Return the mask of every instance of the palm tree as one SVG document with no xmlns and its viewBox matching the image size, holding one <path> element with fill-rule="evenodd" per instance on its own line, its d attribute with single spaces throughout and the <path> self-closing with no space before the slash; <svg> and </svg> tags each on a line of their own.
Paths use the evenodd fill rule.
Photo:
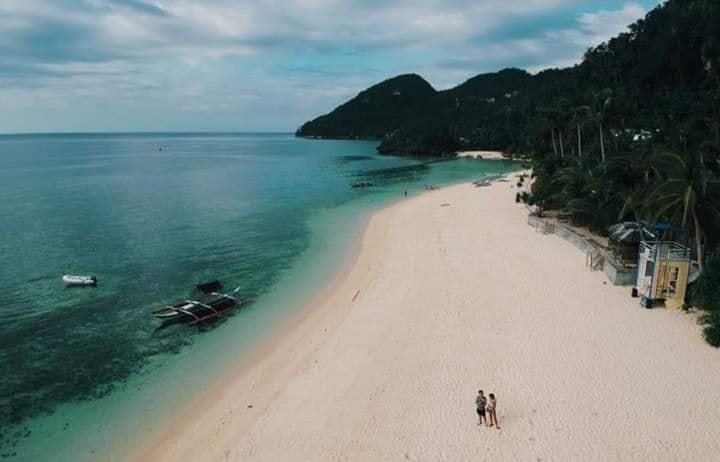
<svg viewBox="0 0 720 462">
<path fill-rule="evenodd" d="M 612 100 L 612 89 L 605 89 L 593 95 L 592 115 L 598 127 L 600 148 L 601 154 L 602 164 L 606 165 L 606 157 L 604 137 L 604 126 Z"/>
<path fill-rule="evenodd" d="M 564 150 L 562 132 L 563 119 L 566 115 L 562 112 L 565 108 L 560 106 L 557 102 L 552 106 L 540 108 L 537 112 L 542 115 L 542 125 L 544 130 L 550 129 L 551 141 L 553 152 L 556 157 L 564 158 Z"/>
<path fill-rule="evenodd" d="M 541 115 L 539 121 L 539 130 L 542 137 L 546 136 L 548 130 L 551 136 L 551 144 L 553 151 L 554 156 L 558 157 L 559 154 L 555 134 L 555 124 L 554 115 L 550 109 L 542 108 L 538 111 Z M 543 144 L 545 141 L 543 138 Z"/>
<path fill-rule="evenodd" d="M 659 181 L 652 187 L 647 189 L 643 199 L 644 203 L 643 212 L 654 221 L 661 219 L 666 219 L 675 224 L 690 230 L 694 237 L 699 267 L 702 272 L 704 260 L 705 229 L 715 220 L 720 219 L 720 180 L 713 173 L 715 159 L 707 159 L 703 151 L 691 152 L 686 151 L 678 152 L 665 151 L 654 156 L 650 161 Z"/>
<path fill-rule="evenodd" d="M 560 155 L 561 160 L 565 158 L 565 146 L 563 132 L 573 115 L 571 108 L 570 102 L 567 98 L 559 97 L 552 102 L 552 106 L 548 111 L 551 115 L 556 131 L 557 129 Z"/>
<path fill-rule="evenodd" d="M 591 109 L 589 106 L 581 106 L 575 107 L 572 111 L 572 124 L 575 125 L 577 135 L 576 136 L 577 145 L 578 153 L 578 159 L 583 159 L 583 153 L 582 149 L 583 145 L 582 140 L 582 129 L 584 124 L 590 119 Z"/>
</svg>

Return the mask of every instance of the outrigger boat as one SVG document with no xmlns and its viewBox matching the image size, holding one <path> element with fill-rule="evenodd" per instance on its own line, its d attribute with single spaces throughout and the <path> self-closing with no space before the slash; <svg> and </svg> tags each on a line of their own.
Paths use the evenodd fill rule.
<svg viewBox="0 0 720 462">
<path fill-rule="evenodd" d="M 196 286 L 196 292 L 198 296 L 193 299 L 184 300 L 175 304 L 153 312 L 153 315 L 167 324 L 178 322 L 187 322 L 192 325 L 215 319 L 233 310 L 250 302 L 248 299 L 239 299 L 234 296 L 240 288 L 239 287 L 229 293 L 221 293 L 222 289 L 222 284 L 218 281 L 213 281 Z"/>
</svg>

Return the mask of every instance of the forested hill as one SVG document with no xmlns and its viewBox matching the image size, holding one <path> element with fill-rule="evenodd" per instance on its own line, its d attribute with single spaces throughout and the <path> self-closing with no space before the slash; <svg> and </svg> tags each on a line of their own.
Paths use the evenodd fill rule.
<svg viewBox="0 0 720 462">
<path fill-rule="evenodd" d="M 533 206 L 539 214 L 551 209 L 562 209 L 570 214 L 573 222 L 605 234 L 609 226 L 620 221 L 671 222 L 674 238 L 689 246 L 702 272 L 689 302 L 708 311 L 700 320 L 706 324 L 705 333 L 708 342 L 720 347 L 720 0 L 668 0 L 616 37 L 588 50 L 580 64 L 564 70 L 548 70 L 535 75 L 514 69 L 474 77 L 456 88 L 436 93 L 429 88 L 410 99 L 394 99 L 395 85 L 381 85 L 371 89 L 377 97 L 365 98 L 367 92 L 328 115 L 303 126 L 297 135 L 328 137 L 374 136 L 383 139 L 378 149 L 382 153 L 426 155 L 448 155 L 461 148 L 496 149 L 530 158 L 533 175 L 532 190 L 517 197 Z"/>
<path fill-rule="evenodd" d="M 512 99 L 524 99 L 529 94 L 534 94 L 542 82 L 548 80 L 541 76 L 533 76 L 523 70 L 508 69 L 495 73 L 479 75 L 452 89 L 438 92 L 420 76 L 413 74 L 392 78 L 363 91 L 354 98 L 331 112 L 306 123 L 296 132 L 296 136 L 326 138 L 359 138 L 382 139 L 381 151 L 423 155 L 440 155 L 452 152 L 461 144 L 479 146 L 481 139 L 485 140 L 484 147 L 495 147 L 505 144 L 508 137 L 506 133 L 489 133 L 484 130 L 485 121 L 492 123 L 494 117 L 512 105 Z M 547 71 L 557 79 L 566 71 Z"/>
<path fill-rule="evenodd" d="M 379 139 L 400 126 L 404 121 L 412 118 L 415 114 L 428 106 L 428 102 L 436 93 L 435 89 L 421 77 L 415 74 L 399 75 L 360 92 L 356 97 L 327 114 L 304 124 L 297 132 L 298 136 L 333 138 Z"/>
<path fill-rule="evenodd" d="M 574 117 L 568 113 L 572 108 L 597 106 L 600 92 L 612 93 L 613 108 L 606 108 L 621 117 L 627 112 L 642 113 L 642 122 L 633 115 L 632 129 L 654 128 L 657 123 L 653 119 L 669 109 L 675 114 L 685 114 L 697 111 L 696 105 L 702 105 L 709 73 L 717 66 L 717 56 L 720 39 L 719 2 L 715 0 L 670 0 L 649 13 L 647 17 L 630 26 L 629 31 L 589 50 L 580 64 L 572 68 L 545 71 L 533 76 L 517 68 L 477 76 L 452 89 L 437 92 L 418 75 L 400 76 L 370 88 L 328 114 L 305 124 L 297 132 L 298 136 L 330 138 L 382 138 L 379 150 L 386 153 L 425 155 L 445 155 L 460 149 L 497 149 L 528 155 L 545 146 L 537 144 L 537 136 L 552 114 L 559 111 L 567 124 Z"/>
</svg>

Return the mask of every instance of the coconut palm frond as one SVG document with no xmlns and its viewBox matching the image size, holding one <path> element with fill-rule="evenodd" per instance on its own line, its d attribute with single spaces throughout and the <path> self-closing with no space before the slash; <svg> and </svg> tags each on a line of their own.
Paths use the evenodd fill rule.
<svg viewBox="0 0 720 462">
<path fill-rule="evenodd" d="M 675 214 L 677 213 L 676 209 L 682 202 L 682 198 L 677 198 L 677 199 L 670 201 L 663 206 L 652 210 L 648 210 L 648 215 L 652 217 L 652 221 L 656 221 L 666 215 L 668 211 L 675 209 Z M 678 220 L 672 220 L 671 218 L 670 222 L 675 222 Z M 670 214 L 671 217 L 674 214 Z"/>
<path fill-rule="evenodd" d="M 706 206 L 707 210 L 713 215 L 714 215 L 716 219 L 720 219 L 720 207 L 719 207 L 714 203 L 707 203 Z"/>
</svg>

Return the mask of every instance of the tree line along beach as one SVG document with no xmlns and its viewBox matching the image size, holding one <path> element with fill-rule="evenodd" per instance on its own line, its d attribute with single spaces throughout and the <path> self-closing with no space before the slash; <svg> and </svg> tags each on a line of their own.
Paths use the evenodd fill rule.
<svg viewBox="0 0 720 462">
<path fill-rule="evenodd" d="M 163 100 L 160 94 L 192 75 L 199 79 L 174 97 L 168 122 L 213 127 L 284 120 L 286 133 L 41 133 L 0 135 L 0 364 L 0 458 L 9 461 L 154 461 L 581 460 L 716 460 L 720 449 L 720 102 L 720 3 L 713 0 L 636 1 L 610 11 L 591 2 L 571 9 L 532 3 L 548 17 L 515 14 L 508 24 L 527 30 L 533 17 L 552 51 L 602 36 L 566 67 L 538 69 L 529 58 L 517 59 L 533 71 L 512 67 L 475 75 L 450 88 L 447 77 L 512 66 L 513 40 L 479 66 L 470 46 L 496 33 L 488 29 L 439 62 L 434 35 L 402 56 L 377 49 L 387 33 L 350 47 L 359 36 L 353 20 L 331 47 L 316 17 L 318 5 L 298 5 L 278 40 L 269 30 L 243 44 L 241 31 L 267 9 L 229 2 L 188 9 L 180 2 L 96 2 L 71 17 L 52 8 L 53 18 L 65 17 L 61 34 L 17 3 L 6 7 L 8 38 L 24 44 L 32 26 L 51 29 L 36 42 L 53 42 L 52 53 L 10 54 L 8 81 L 33 69 L 64 85 L 63 67 L 83 77 L 76 90 L 46 100 L 38 79 L 1 89 L 13 113 L 32 114 L 37 103 L 50 117 L 77 97 L 67 119 L 106 112 L 105 123 L 131 115 L 155 127 L 142 109 Z M 431 2 L 402 11 L 411 25 L 464 19 Z M 77 42 L 107 45 L 115 52 L 82 57 L 54 63 L 55 53 Z M 113 25 L 138 38 L 150 54 L 118 53 Z M 159 56 L 180 52 L 178 75 L 152 83 Z M 197 27 L 211 17 L 211 53 L 197 61 L 186 55 L 203 38 Z M 262 98 L 235 74 L 246 66 L 248 82 L 267 71 Z M 116 101 L 92 94 L 96 79 L 119 91 Z M 298 24 L 303 30 L 283 56 L 279 45 Z M 587 38 L 546 27 L 572 21 Z M 134 63 L 126 80 L 116 58 Z M 294 112 L 301 95 L 304 115 L 287 125 Z M 335 109 L 298 125 L 310 111 L 320 114 L 344 99 Z M 625 28 L 610 23 L 645 15 Z M 91 24 L 94 17 L 106 26 L 90 35 Z M 279 88 L 277 76 L 288 77 L 289 87 Z M 412 56 L 422 49 L 426 66 Z M 427 72 L 436 86 L 412 70 Z"/>
</svg>

